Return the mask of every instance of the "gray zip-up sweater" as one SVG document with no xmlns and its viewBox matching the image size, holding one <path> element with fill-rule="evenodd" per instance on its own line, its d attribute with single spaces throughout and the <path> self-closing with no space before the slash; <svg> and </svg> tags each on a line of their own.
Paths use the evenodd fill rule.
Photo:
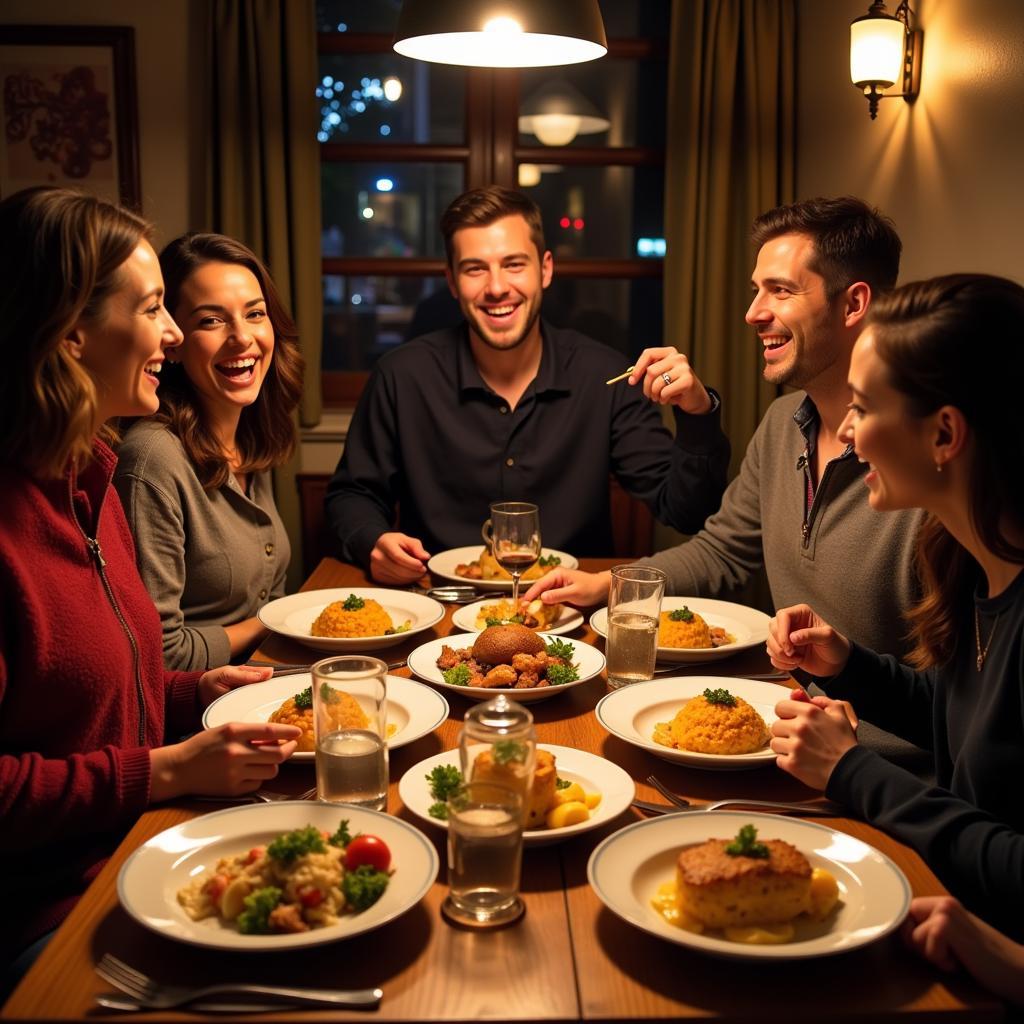
<svg viewBox="0 0 1024 1024">
<path fill-rule="evenodd" d="M 269 473 L 255 473 L 247 496 L 232 476 L 221 488 L 205 491 L 178 438 L 165 425 L 146 419 L 131 426 L 117 452 L 119 461 L 114 480 L 135 539 L 139 572 L 159 612 L 163 631 L 164 662 L 168 668 L 184 670 L 213 668 L 230 662 L 230 647 L 224 627 L 252 617 L 267 601 L 283 596 L 291 546 L 274 501 Z"/>
</svg>

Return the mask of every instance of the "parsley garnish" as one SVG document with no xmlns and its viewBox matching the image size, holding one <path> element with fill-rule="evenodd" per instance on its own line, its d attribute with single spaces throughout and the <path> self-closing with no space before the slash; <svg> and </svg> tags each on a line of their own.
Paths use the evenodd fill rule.
<svg viewBox="0 0 1024 1024">
<path fill-rule="evenodd" d="M 346 871 L 341 882 L 341 887 L 348 905 L 357 911 L 363 911 L 376 903 L 383 894 L 389 882 L 389 874 L 376 870 L 368 864 L 362 864 L 353 871 Z"/>
<path fill-rule="evenodd" d="M 294 695 L 294 701 L 296 709 L 301 710 L 310 709 L 312 706 L 312 686 L 306 688 L 302 691 Z"/>
<path fill-rule="evenodd" d="M 338 703 L 340 699 L 336 691 L 327 682 L 323 682 L 319 691 L 321 700 L 326 704 L 333 704 Z"/>
<path fill-rule="evenodd" d="M 351 595 L 343 602 L 343 609 L 347 611 L 354 611 L 362 609 L 365 604 L 365 600 L 355 595 Z"/>
<path fill-rule="evenodd" d="M 428 815 L 441 820 L 447 820 L 448 813 L 447 804 L 448 797 L 462 784 L 463 779 L 461 771 L 453 765 L 437 765 L 425 777 L 429 785 L 430 792 L 436 802 L 428 808 Z"/>
<path fill-rule="evenodd" d="M 352 838 L 348 828 L 348 819 L 342 819 L 335 833 L 327 840 L 330 845 L 337 847 L 345 848 L 351 842 Z"/>
<path fill-rule="evenodd" d="M 526 761 L 527 749 L 523 744 L 513 740 L 500 740 L 492 745 L 492 752 L 494 763 L 498 765 L 504 765 L 514 762 L 522 763 Z"/>
<path fill-rule="evenodd" d="M 718 688 L 714 689 L 704 689 L 703 695 L 707 703 L 732 707 L 736 705 L 736 697 L 732 695 L 729 691 L 723 688 Z"/>
<path fill-rule="evenodd" d="M 265 934 L 270 932 L 269 916 L 279 903 L 283 894 L 281 889 L 273 886 L 269 886 L 257 890 L 245 897 L 243 902 L 245 909 L 238 915 L 237 922 L 240 933 L 247 934 Z"/>
<path fill-rule="evenodd" d="M 560 790 L 568 788 L 573 784 L 569 781 L 558 777 L 556 779 L 556 789 Z"/>
<path fill-rule="evenodd" d="M 319 829 L 311 825 L 280 835 L 267 846 L 267 856 L 286 865 L 291 864 L 294 860 L 311 852 L 322 853 L 326 850 L 324 839 Z"/>
<path fill-rule="evenodd" d="M 549 663 L 546 667 L 546 675 L 549 685 L 554 686 L 558 686 L 573 682 L 579 679 L 579 675 L 575 665 L 569 664 Z"/>
<path fill-rule="evenodd" d="M 561 564 L 561 559 L 558 555 L 551 554 L 539 557 L 538 564 L 541 567 L 553 567 Z"/>
<path fill-rule="evenodd" d="M 546 651 L 549 657 L 559 658 L 567 662 L 571 662 L 575 654 L 575 649 L 571 644 L 557 639 L 553 639 L 546 644 Z"/>
<path fill-rule="evenodd" d="M 486 620 L 487 627 L 498 626 L 508 624 L 523 624 L 524 620 L 522 615 L 516 615 L 509 618 L 504 618 L 488 617 Z"/>
<path fill-rule="evenodd" d="M 450 685 L 464 686 L 468 686 L 472 675 L 471 671 L 466 663 L 460 663 L 449 669 L 441 671 L 444 682 Z"/>
<path fill-rule="evenodd" d="M 674 610 L 669 613 L 669 618 L 673 621 L 691 622 L 694 618 L 694 613 L 686 606 L 682 607 L 682 608 Z"/>
<path fill-rule="evenodd" d="M 725 847 L 725 852 L 732 856 L 743 856 L 760 859 L 770 858 L 770 851 L 765 844 L 757 842 L 757 830 L 755 826 L 749 824 L 741 827 L 738 832 L 736 838 Z"/>
</svg>

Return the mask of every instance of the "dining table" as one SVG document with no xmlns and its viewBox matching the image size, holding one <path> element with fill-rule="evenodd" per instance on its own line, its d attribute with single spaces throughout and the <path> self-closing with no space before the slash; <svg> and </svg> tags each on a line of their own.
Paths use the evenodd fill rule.
<svg viewBox="0 0 1024 1024">
<path fill-rule="evenodd" d="M 161 982 L 197 985 L 229 980 L 339 988 L 380 987 L 385 995 L 372 1012 L 285 1008 L 245 1016 L 264 1021 L 310 1018 L 397 1021 L 528 1021 L 711 1020 L 723 1022 L 996 1021 L 1007 1019 L 1005 1005 L 961 973 L 944 973 L 907 947 L 896 930 L 867 945 L 835 955 L 803 959 L 738 960 L 713 956 L 641 931 L 609 910 L 588 884 L 588 858 L 601 840 L 646 815 L 633 805 L 609 823 L 564 842 L 524 848 L 520 886 L 526 912 L 515 924 L 496 929 L 461 928 L 449 922 L 440 911 L 448 890 L 444 831 L 422 824 L 400 801 L 397 780 L 419 761 L 455 747 L 462 720 L 472 702 L 449 692 L 450 715 L 435 730 L 391 753 L 387 812 L 421 828 L 439 852 L 440 871 L 424 897 L 404 914 L 374 930 L 340 941 L 297 950 L 264 952 L 212 950 L 169 939 L 138 924 L 118 902 L 118 874 L 133 852 L 162 831 L 209 812 L 214 805 L 191 798 L 155 805 L 142 814 L 0 1011 L 2 1020 L 200 1019 L 188 1009 L 120 1013 L 98 1008 L 94 997 L 111 989 L 94 971 L 102 955 L 110 952 Z M 771 763 L 750 771 L 708 771 L 664 760 L 603 730 L 593 710 L 609 687 L 604 673 L 551 698 L 531 704 L 538 741 L 592 752 L 623 768 L 635 782 L 638 798 L 664 802 L 646 780 L 653 773 L 675 792 L 697 804 L 729 797 L 809 802 L 820 797 Z M 870 844 L 903 870 L 914 896 L 943 895 L 945 888 L 917 853 L 862 820 L 811 815 L 810 819 Z M 771 670 L 763 645 L 711 663 L 679 666 L 678 675 L 742 676 Z M 302 591 L 372 586 L 362 569 L 328 558 L 318 564 Z M 264 641 L 254 658 L 278 664 L 309 663 L 327 655 L 274 633 Z M 382 660 L 402 661 L 423 642 L 456 633 L 450 604 L 437 625 L 379 653 Z M 298 795 L 315 783 L 313 765 L 287 762 L 266 788 Z M 568 638 L 603 648 L 604 642 L 585 618 Z M 605 570 L 623 559 L 581 559 L 583 569 Z M 791 679 L 778 683 L 778 697 L 785 698 Z M 411 675 L 405 666 L 392 673 Z"/>
</svg>

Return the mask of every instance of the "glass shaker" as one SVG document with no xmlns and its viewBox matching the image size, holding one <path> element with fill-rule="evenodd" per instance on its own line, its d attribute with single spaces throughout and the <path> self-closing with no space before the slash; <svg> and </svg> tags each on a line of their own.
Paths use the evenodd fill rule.
<svg viewBox="0 0 1024 1024">
<path fill-rule="evenodd" d="M 532 715 L 526 708 L 502 694 L 488 702 L 476 705 L 467 711 L 459 738 L 460 766 L 465 783 L 491 783 L 521 793 L 525 823 L 529 808 L 536 756 L 536 737 Z"/>
</svg>

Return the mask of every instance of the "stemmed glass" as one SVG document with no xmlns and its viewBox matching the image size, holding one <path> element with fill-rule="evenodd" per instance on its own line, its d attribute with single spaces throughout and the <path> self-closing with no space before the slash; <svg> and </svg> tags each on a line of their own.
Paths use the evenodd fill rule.
<svg viewBox="0 0 1024 1024">
<path fill-rule="evenodd" d="M 490 528 L 490 541 L 494 558 L 513 578 L 512 601 L 513 609 L 518 607 L 520 577 L 538 561 L 542 551 L 538 505 L 522 502 L 501 502 L 490 505 L 491 517 L 488 521 Z"/>
</svg>

